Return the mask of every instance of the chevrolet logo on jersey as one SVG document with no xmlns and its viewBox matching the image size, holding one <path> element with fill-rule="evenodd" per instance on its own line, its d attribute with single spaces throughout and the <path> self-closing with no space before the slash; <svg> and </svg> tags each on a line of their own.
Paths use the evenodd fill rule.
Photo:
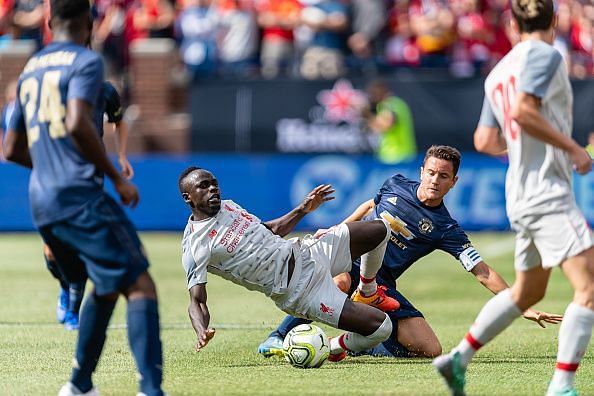
<svg viewBox="0 0 594 396">
<path fill-rule="evenodd" d="M 393 216 L 389 213 L 387 211 L 383 211 L 380 216 L 389 223 L 392 230 L 394 232 L 409 240 L 413 239 L 414 237 L 413 233 L 407 228 L 407 224 L 398 217 L 397 216 Z"/>
<path fill-rule="evenodd" d="M 396 205 L 397 199 L 397 197 L 391 197 L 387 199 L 388 202 L 394 205 Z"/>
</svg>

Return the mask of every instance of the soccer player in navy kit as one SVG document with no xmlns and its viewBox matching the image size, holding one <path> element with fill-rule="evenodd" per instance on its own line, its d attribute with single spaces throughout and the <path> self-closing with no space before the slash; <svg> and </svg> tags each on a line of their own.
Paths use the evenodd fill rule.
<svg viewBox="0 0 594 396">
<path fill-rule="evenodd" d="M 456 182 L 461 153 L 450 146 L 432 146 L 427 152 L 421 170 L 421 183 L 410 180 L 401 175 L 395 175 L 387 179 L 374 199 L 363 203 L 344 223 L 362 219 L 382 218 L 390 223 L 392 231 L 382 266 L 377 274 L 377 282 L 387 295 L 400 301 L 400 309 L 387 313 L 392 320 L 392 337 L 368 352 L 375 355 L 404 357 L 419 356 L 431 357 L 438 356 L 442 350 L 438 339 L 422 314 L 396 288 L 396 279 L 418 260 L 437 249 L 445 251 L 460 261 L 465 270 L 473 273 L 477 280 L 495 294 L 508 287 L 502 277 L 485 263 L 457 222 L 451 217 L 442 200 Z M 305 321 L 288 316 L 282 323 L 259 348 L 259 352 L 265 356 L 278 355 L 279 344 L 290 329 Z M 350 273 L 335 277 L 335 281 L 342 290 L 352 290 L 359 282 L 359 266 L 355 262 Z M 525 318 L 536 321 L 542 326 L 542 322 L 559 323 L 561 316 L 529 310 L 524 313 Z"/>
<path fill-rule="evenodd" d="M 60 283 L 60 293 L 56 310 L 56 318 L 59 323 L 63 323 L 66 330 L 78 330 L 79 326 L 79 313 L 84 293 L 86 282 L 86 278 L 75 282 L 68 282 L 60 272 L 57 265 L 53 254 L 48 246 L 44 244 L 44 257 L 47 267 L 50 272 Z M 102 94 L 101 92 L 102 103 L 96 110 L 97 123 L 100 136 L 103 137 L 103 118 L 105 113 L 108 123 L 114 124 L 116 134 L 118 143 L 118 160 L 120 164 L 122 176 L 130 180 L 133 175 L 133 169 L 126 156 L 127 127 L 123 119 L 123 110 L 119 94 L 113 85 L 109 82 L 105 81 L 102 86 Z"/>
<path fill-rule="evenodd" d="M 19 78 L 16 106 L 5 141 L 7 159 L 32 169 L 29 187 L 32 217 L 44 241 L 55 255 L 59 269 L 69 282 L 79 281 L 88 275 L 95 286 L 83 306 L 71 379 L 60 390 L 59 395 L 97 395 L 92 380 L 106 337 L 106 330 L 119 294 L 123 294 L 128 301 L 127 319 L 129 340 L 140 376 L 140 395 L 162 395 L 162 358 L 156 288 L 147 270 L 148 264 L 140 241 L 133 226 L 117 203 L 103 191 L 103 173 L 111 179 L 123 204 L 135 206 L 139 200 L 136 188 L 120 175 L 108 158 L 100 139 L 96 111 L 101 107 L 100 91 L 103 80 L 103 65 L 99 56 L 85 47 L 91 32 L 92 22 L 89 2 L 85 0 L 51 0 L 51 25 L 54 41 L 31 57 Z"/>
</svg>

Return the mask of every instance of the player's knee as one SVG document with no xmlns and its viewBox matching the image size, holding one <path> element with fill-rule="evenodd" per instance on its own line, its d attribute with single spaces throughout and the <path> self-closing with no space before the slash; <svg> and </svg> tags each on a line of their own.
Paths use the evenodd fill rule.
<svg viewBox="0 0 594 396">
<path fill-rule="evenodd" d="M 429 343 L 423 348 L 422 353 L 423 356 L 429 358 L 434 358 L 441 355 L 443 351 L 442 352 L 442 347 L 440 343 L 437 341 L 438 342 L 433 342 Z"/>
<path fill-rule="evenodd" d="M 100 295 L 95 294 L 94 290 L 92 294 L 93 295 L 95 300 L 99 302 L 99 303 L 114 304 L 116 303 L 120 293 L 115 292 L 115 293 L 104 294 Z"/>
<path fill-rule="evenodd" d="M 594 283 L 590 283 L 583 288 L 575 291 L 573 302 L 577 304 L 588 308 L 594 311 Z"/>
<path fill-rule="evenodd" d="M 141 274 L 139 276 L 134 283 L 127 288 L 124 292 L 124 294 L 128 300 L 143 299 L 150 299 L 157 300 L 157 296 L 156 287 L 149 273 L 145 271 Z"/>
<path fill-rule="evenodd" d="M 46 257 L 48 261 L 55 261 L 55 258 L 52 251 L 51 250 L 48 245 L 44 245 L 44 254 Z"/>
<path fill-rule="evenodd" d="M 512 297 L 514 301 L 520 310 L 525 310 L 531 307 L 543 299 L 545 295 L 546 288 L 534 288 L 530 289 L 512 289 Z"/>
<path fill-rule="evenodd" d="M 351 285 L 351 278 L 349 274 L 345 272 L 338 275 L 333 278 L 333 280 L 336 285 L 342 292 L 347 293 L 349 292 Z"/>
<path fill-rule="evenodd" d="M 390 319 L 388 315 L 384 313 L 384 319 L 379 326 L 368 338 L 372 339 L 378 343 L 382 342 L 388 339 L 392 332 L 392 324 Z"/>
</svg>

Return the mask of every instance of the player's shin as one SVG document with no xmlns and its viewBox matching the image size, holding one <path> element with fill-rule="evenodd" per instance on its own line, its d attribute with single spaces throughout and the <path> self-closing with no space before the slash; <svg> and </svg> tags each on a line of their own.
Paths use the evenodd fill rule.
<svg viewBox="0 0 594 396">
<path fill-rule="evenodd" d="M 368 336 L 364 336 L 360 334 L 352 332 L 346 332 L 337 337 L 330 339 L 330 354 L 339 354 L 348 350 L 354 352 L 358 352 L 366 350 L 373 347 L 389 338 L 392 331 L 392 323 L 387 313 L 384 320 L 378 328 L 373 333 Z"/>
<path fill-rule="evenodd" d="M 382 219 L 383 222 L 386 227 L 386 234 L 384 238 L 380 243 L 380 244 L 370 251 L 361 256 L 360 275 L 360 280 L 358 288 L 364 296 L 369 296 L 375 293 L 377 289 L 377 284 L 375 278 L 377 273 L 381 267 L 385 253 L 390 234 L 390 226 L 386 221 Z"/>
<path fill-rule="evenodd" d="M 73 282 L 69 284 L 69 300 L 68 309 L 69 311 L 77 314 L 79 313 L 84 294 L 86 279 L 85 281 Z"/>
<path fill-rule="evenodd" d="M 161 387 L 162 377 L 162 347 L 160 338 L 158 305 L 156 300 L 145 298 L 132 300 L 128 302 L 127 316 L 129 343 L 135 359 L 140 376 L 140 388 L 141 392 L 147 395 L 162 395 Z"/>
<path fill-rule="evenodd" d="M 93 293 L 87 299 L 82 308 L 80 325 L 75 354 L 75 360 L 71 380 L 72 384 L 76 386 L 81 392 L 86 392 L 92 388 L 92 375 L 97 365 L 106 337 L 106 330 L 117 300 L 111 300 L 99 298 Z"/>
<path fill-rule="evenodd" d="M 476 352 L 484 345 L 494 338 L 504 330 L 517 318 L 522 314 L 521 310 L 517 307 L 512 298 L 510 289 L 506 289 L 489 300 L 480 312 L 471 328 L 464 338 L 454 350 L 454 352 L 460 352 L 460 363 L 465 368 L 468 364 Z"/>
</svg>

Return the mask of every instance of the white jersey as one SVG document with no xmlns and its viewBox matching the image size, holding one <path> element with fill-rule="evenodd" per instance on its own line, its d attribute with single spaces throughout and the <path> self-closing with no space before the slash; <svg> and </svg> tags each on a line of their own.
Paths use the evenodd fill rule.
<svg viewBox="0 0 594 396">
<path fill-rule="evenodd" d="M 199 221 L 188 220 L 182 242 L 182 263 L 186 272 L 188 289 L 198 284 L 207 283 L 207 271 L 213 273 L 249 289 L 260 291 L 268 296 L 285 294 L 287 290 L 288 267 L 287 263 L 293 250 L 293 243 L 274 234 L 255 216 L 247 212 L 237 204 L 230 200 L 223 200 L 219 211 L 215 216 Z"/>
<path fill-rule="evenodd" d="M 568 154 L 562 150 L 535 138 L 522 131 L 511 117 L 510 113 L 516 98 L 516 92 L 528 93 L 541 99 L 541 114 L 558 130 L 566 136 L 572 136 L 572 108 L 573 96 L 565 64 L 560 53 L 547 43 L 537 40 L 527 40 L 519 43 L 497 64 L 485 81 L 485 97 L 479 125 L 500 128 L 507 143 L 509 162 L 506 180 L 506 196 L 508 217 L 512 220 L 527 215 L 539 215 L 563 211 L 574 202 L 572 191 L 572 163 Z"/>
</svg>

